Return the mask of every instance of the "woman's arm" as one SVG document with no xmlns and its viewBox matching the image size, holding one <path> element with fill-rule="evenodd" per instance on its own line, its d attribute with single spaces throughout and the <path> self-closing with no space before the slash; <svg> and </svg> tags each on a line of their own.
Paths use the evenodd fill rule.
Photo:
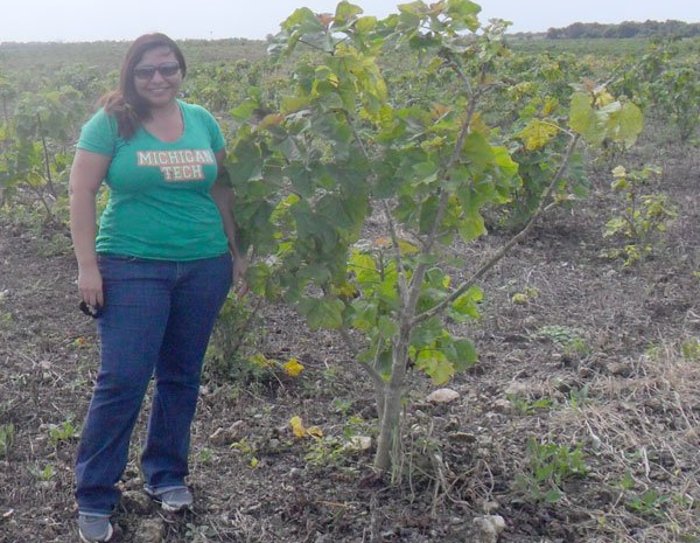
<svg viewBox="0 0 700 543">
<path fill-rule="evenodd" d="M 234 284 L 243 279 L 247 264 L 244 257 L 239 253 L 236 241 L 235 223 L 233 218 L 232 209 L 234 198 L 233 190 L 228 186 L 218 181 L 211 187 L 211 194 L 221 216 L 224 229 L 228 242 L 229 249 L 234 259 Z M 225 149 L 216 153 L 217 164 L 220 172 L 224 170 Z"/>
<path fill-rule="evenodd" d="M 111 160 L 109 156 L 78 149 L 75 155 L 71 170 L 69 183 L 70 201 L 70 229 L 79 270 L 78 279 L 78 287 L 82 300 L 92 306 L 101 306 L 104 302 L 102 287 L 102 279 L 98 268 L 95 248 L 96 226 L 96 196 L 102 181 L 105 177 Z"/>
</svg>

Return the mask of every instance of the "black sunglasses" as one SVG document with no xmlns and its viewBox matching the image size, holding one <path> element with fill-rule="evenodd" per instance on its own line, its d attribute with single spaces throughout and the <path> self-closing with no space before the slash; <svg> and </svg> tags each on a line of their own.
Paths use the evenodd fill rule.
<svg viewBox="0 0 700 543">
<path fill-rule="evenodd" d="M 163 77 L 172 77 L 180 71 L 180 67 L 179 62 L 167 62 L 157 65 L 159 66 L 149 65 L 145 65 L 133 68 L 133 74 L 136 78 L 144 80 L 150 80 L 155 74 L 157 70 Z"/>
</svg>

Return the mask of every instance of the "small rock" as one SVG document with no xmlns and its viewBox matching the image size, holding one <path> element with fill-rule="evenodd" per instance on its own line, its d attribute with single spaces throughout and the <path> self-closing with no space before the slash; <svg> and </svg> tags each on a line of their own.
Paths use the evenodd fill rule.
<svg viewBox="0 0 700 543">
<path fill-rule="evenodd" d="M 244 421 L 242 420 L 238 420 L 225 429 L 220 427 L 213 433 L 209 437 L 209 439 L 212 444 L 220 446 L 225 445 L 229 445 L 239 440 L 243 429 Z"/>
<path fill-rule="evenodd" d="M 446 388 L 436 390 L 426 397 L 426 401 L 433 403 L 449 403 L 458 399 L 460 395 L 457 391 Z"/>
<path fill-rule="evenodd" d="M 364 436 L 356 435 L 352 436 L 346 444 L 344 448 L 349 451 L 359 452 L 366 451 L 370 449 L 372 445 L 372 438 L 369 436 Z"/>
<path fill-rule="evenodd" d="M 485 515 L 474 518 L 473 523 L 479 532 L 477 543 L 497 543 L 499 535 L 505 528 L 505 520 L 499 515 Z"/>
<path fill-rule="evenodd" d="M 143 520 L 140 524 L 135 535 L 134 543 L 163 543 L 166 533 L 164 521 L 160 518 L 149 518 Z"/>
<path fill-rule="evenodd" d="M 531 386 L 529 383 L 515 381 L 511 383 L 505 391 L 505 395 L 507 396 L 524 397 L 528 396 Z"/>
<path fill-rule="evenodd" d="M 532 315 L 527 315 L 523 320 L 523 325 L 527 327 L 533 327 L 537 325 L 537 319 L 536 317 Z"/>
</svg>

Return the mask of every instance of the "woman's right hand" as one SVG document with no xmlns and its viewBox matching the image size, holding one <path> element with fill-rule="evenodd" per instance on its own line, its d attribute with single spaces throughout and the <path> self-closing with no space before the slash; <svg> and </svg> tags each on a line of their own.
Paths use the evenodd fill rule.
<svg viewBox="0 0 700 543">
<path fill-rule="evenodd" d="M 105 177 L 111 160 L 109 156 L 78 149 L 75 155 L 71 169 L 69 182 L 70 202 L 70 225 L 75 255 L 78 263 L 78 289 L 83 302 L 94 308 L 102 307 L 104 301 L 102 279 L 97 263 L 97 259 L 95 247 L 96 227 L 96 196 L 102 181 Z"/>
<path fill-rule="evenodd" d="M 79 267 L 78 280 L 78 287 L 81 298 L 88 305 L 95 308 L 102 307 L 104 303 L 102 280 L 100 272 L 96 264 L 89 266 L 83 266 Z"/>
</svg>

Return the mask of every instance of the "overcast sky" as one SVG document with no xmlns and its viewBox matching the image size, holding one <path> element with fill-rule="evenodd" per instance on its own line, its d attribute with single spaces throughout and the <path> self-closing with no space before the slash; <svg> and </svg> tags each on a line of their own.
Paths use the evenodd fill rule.
<svg viewBox="0 0 700 543">
<path fill-rule="evenodd" d="M 241 38 L 262 39 L 278 31 L 280 23 L 298 7 L 308 7 L 317 12 L 333 12 L 337 2 L 330 0 L 110 0 L 0 0 L 0 41 L 67 41 L 130 40 L 145 32 L 162 31 L 176 38 Z M 637 21 L 674 19 L 689 22 L 700 22 L 700 0 L 579 0 L 568 2 L 564 0 L 481 0 L 481 21 L 496 17 L 513 21 L 512 31 L 545 31 L 551 27 L 562 27 L 577 21 L 584 22 L 618 23 L 625 20 Z M 396 11 L 396 5 L 405 1 L 387 0 L 358 0 L 352 3 L 362 6 L 366 14 L 382 17 Z"/>
</svg>

